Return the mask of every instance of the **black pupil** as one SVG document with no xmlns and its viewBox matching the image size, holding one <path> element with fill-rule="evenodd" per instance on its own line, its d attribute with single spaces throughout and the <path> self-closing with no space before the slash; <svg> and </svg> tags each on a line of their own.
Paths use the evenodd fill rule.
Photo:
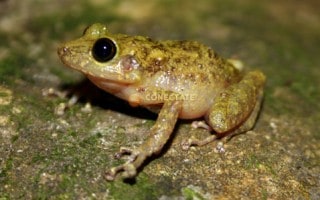
<svg viewBox="0 0 320 200">
<path fill-rule="evenodd" d="M 115 56 L 116 52 L 116 47 L 112 40 L 111 40 L 107 38 L 101 38 L 97 40 L 93 46 L 92 50 L 92 54 L 95 60 L 96 60 L 99 62 L 106 62 L 110 60 Z"/>
</svg>

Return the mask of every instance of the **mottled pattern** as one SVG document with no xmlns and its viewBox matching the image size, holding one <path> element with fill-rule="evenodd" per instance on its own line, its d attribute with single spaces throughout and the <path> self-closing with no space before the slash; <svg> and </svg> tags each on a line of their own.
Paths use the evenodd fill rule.
<svg viewBox="0 0 320 200">
<path fill-rule="evenodd" d="M 237 76 L 240 77 L 240 72 L 210 48 L 203 45 L 203 44 L 193 41 L 154 41 L 150 39 L 138 37 L 134 38 L 130 38 L 121 34 L 116 40 L 120 50 L 119 54 L 131 54 L 135 56 L 144 69 L 144 77 L 150 77 L 159 71 L 166 72 L 170 72 L 170 76 L 174 76 L 178 79 L 182 78 L 192 81 L 203 81 L 207 84 L 221 82 L 231 83 L 238 80 Z"/>
</svg>

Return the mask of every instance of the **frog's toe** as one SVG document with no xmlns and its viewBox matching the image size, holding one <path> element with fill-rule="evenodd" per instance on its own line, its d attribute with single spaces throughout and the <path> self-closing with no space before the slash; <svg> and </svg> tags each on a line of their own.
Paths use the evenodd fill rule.
<svg viewBox="0 0 320 200">
<path fill-rule="evenodd" d="M 114 157 L 117 159 L 120 159 L 122 156 L 127 155 L 132 155 L 133 150 L 131 148 L 125 147 L 121 147 L 119 151 L 120 152 L 115 153 Z"/>
<path fill-rule="evenodd" d="M 131 155 L 129 158 L 129 160 L 125 163 L 121 165 L 114 167 L 109 170 L 105 172 L 105 179 L 109 181 L 113 181 L 117 175 L 117 174 L 122 173 L 122 178 L 130 178 L 134 177 L 137 173 L 137 166 L 135 166 L 134 162 L 136 158 L 136 156 L 135 155 Z"/>
<path fill-rule="evenodd" d="M 118 173 L 122 173 L 122 177 L 125 178 L 130 178 L 134 177 L 137 173 L 136 167 L 131 163 L 127 163 L 120 165 L 116 167 L 111 168 L 110 170 L 105 173 L 105 179 L 109 181 L 113 181 Z"/>
<path fill-rule="evenodd" d="M 202 140 L 197 139 L 193 137 L 192 137 L 186 141 L 182 143 L 182 148 L 183 150 L 187 150 L 192 146 L 203 146 L 207 144 L 216 140 L 217 138 L 217 136 L 215 135 L 210 135 L 210 136 Z"/>
<path fill-rule="evenodd" d="M 113 181 L 115 179 L 117 172 L 118 174 L 120 170 L 121 171 L 123 167 L 121 164 L 120 166 L 114 167 L 109 170 L 105 172 L 105 176 L 104 176 L 106 180 L 111 181 Z"/>
<path fill-rule="evenodd" d="M 189 139 L 182 142 L 181 145 L 183 150 L 189 150 L 190 146 L 191 147 L 194 140 L 194 138 L 189 138 Z"/>
<path fill-rule="evenodd" d="M 110 181 L 114 180 L 117 175 L 117 174 L 122 173 L 122 178 L 130 178 L 135 177 L 137 173 L 137 169 L 141 166 L 143 162 L 146 158 L 147 157 L 146 154 L 138 150 L 132 150 L 125 148 L 121 148 L 118 156 L 120 157 L 124 154 L 130 153 L 130 154 L 126 163 L 123 164 L 116 167 L 111 168 L 110 170 L 105 173 L 105 178 Z"/>
<path fill-rule="evenodd" d="M 204 121 L 193 121 L 191 125 L 193 129 L 194 128 L 197 129 L 197 128 L 201 128 L 205 129 L 209 131 L 212 131 L 212 128 Z"/>
</svg>

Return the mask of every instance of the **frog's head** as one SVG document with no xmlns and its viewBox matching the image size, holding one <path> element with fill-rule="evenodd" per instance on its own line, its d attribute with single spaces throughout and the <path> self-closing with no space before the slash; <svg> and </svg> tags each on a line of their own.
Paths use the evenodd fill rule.
<svg viewBox="0 0 320 200">
<path fill-rule="evenodd" d="M 80 38 L 63 44 L 58 50 L 58 54 L 64 64 L 79 71 L 92 78 L 124 84 L 129 84 L 139 82 L 141 74 L 140 69 L 140 65 L 136 58 L 128 52 L 124 52 L 119 46 L 123 45 L 118 43 L 123 43 L 123 38 L 127 38 L 127 35 L 113 34 L 109 33 L 104 25 L 100 24 L 93 24 L 84 31 L 84 35 Z"/>
</svg>

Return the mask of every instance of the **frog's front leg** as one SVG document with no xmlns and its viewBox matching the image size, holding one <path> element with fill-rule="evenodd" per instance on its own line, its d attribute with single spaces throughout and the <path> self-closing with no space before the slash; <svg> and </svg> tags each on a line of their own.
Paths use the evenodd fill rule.
<svg viewBox="0 0 320 200">
<path fill-rule="evenodd" d="M 215 140 L 219 137 L 228 136 L 229 138 L 234 135 L 245 132 L 251 129 L 254 125 L 260 109 L 263 95 L 263 88 L 265 81 L 265 76 L 259 71 L 253 71 L 244 76 L 242 80 L 238 83 L 229 87 L 222 92 L 220 94 L 215 100 L 209 111 L 206 116 L 206 121 L 209 125 L 216 133 L 216 135 L 212 135 L 204 139 L 205 140 L 190 139 L 182 145 L 185 150 L 192 145 L 201 146 L 206 144 Z"/>
<path fill-rule="evenodd" d="M 107 180 L 114 180 L 114 179 L 118 173 L 122 172 L 122 178 L 129 178 L 134 177 L 137 173 L 137 169 L 142 165 L 146 158 L 151 156 L 151 155 L 159 153 L 170 137 L 172 133 L 182 107 L 182 101 L 169 101 L 165 102 L 158 116 L 158 118 L 155 124 L 151 129 L 150 135 L 144 143 L 140 146 L 135 149 L 130 150 L 126 148 L 121 148 L 120 152 L 117 154 L 117 158 L 121 156 L 128 153 L 130 154 L 129 158 L 127 162 L 123 164 L 113 168 L 106 172 L 105 176 Z"/>
</svg>

